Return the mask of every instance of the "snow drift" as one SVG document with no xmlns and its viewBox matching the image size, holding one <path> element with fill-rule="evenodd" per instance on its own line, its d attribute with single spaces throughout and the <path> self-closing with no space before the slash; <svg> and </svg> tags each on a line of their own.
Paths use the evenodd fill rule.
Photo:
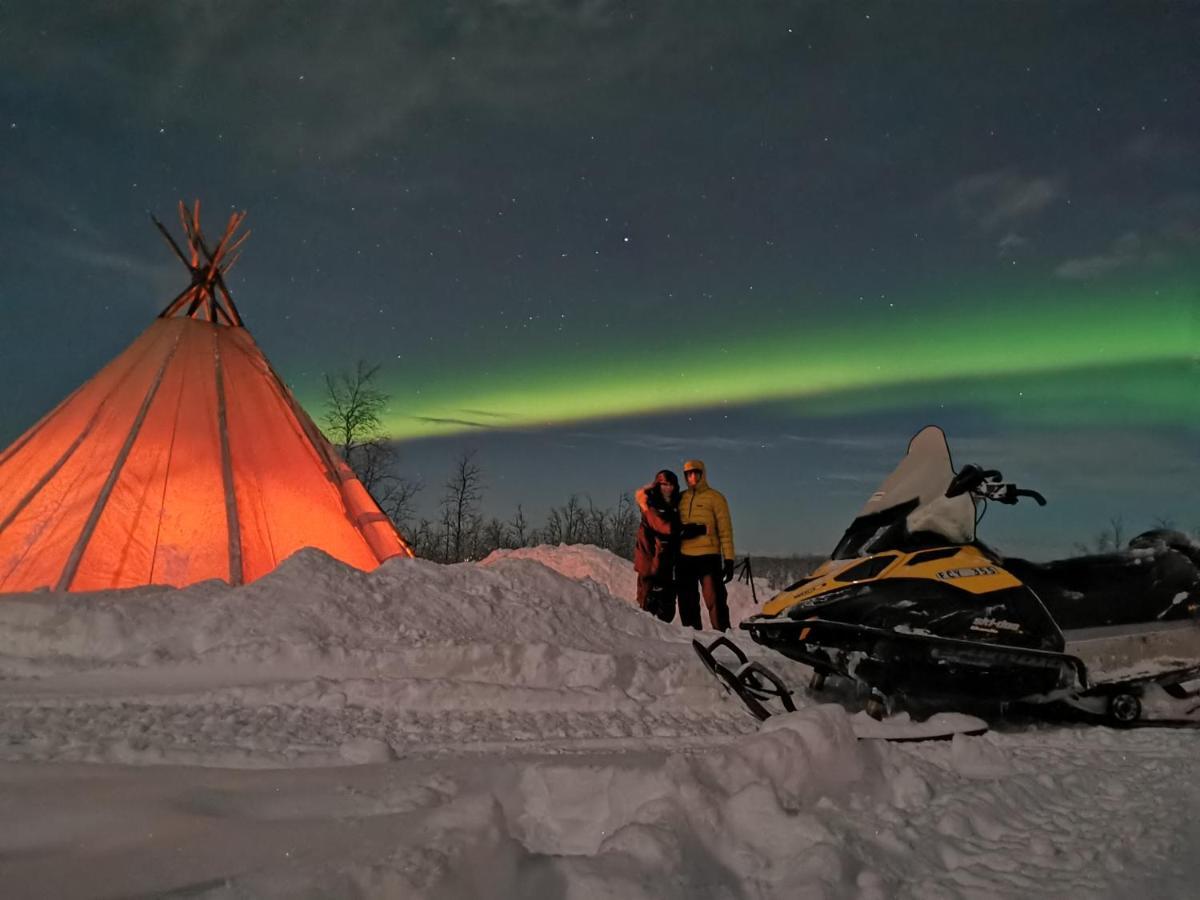
<svg viewBox="0 0 1200 900">
<path fill-rule="evenodd" d="M 588 548 L 538 548 L 453 567 L 398 557 L 365 574 L 312 549 L 299 552 L 262 580 L 238 589 L 213 581 L 178 590 L 151 588 L 80 595 L 45 593 L 12 596 L 0 604 L 0 690 L 12 713 L 25 707 L 38 721 L 9 724 L 18 731 L 0 757 L 255 765 L 329 762 L 513 742 L 564 741 L 579 745 L 640 736 L 661 742 L 750 731 L 755 726 L 696 663 L 685 632 L 656 620 L 606 591 L 634 581 L 630 565 L 603 550 Z M 137 737 L 130 739 L 124 715 L 136 705 Z M 49 696 L 74 698 L 70 705 L 43 703 Z"/>
<path fill-rule="evenodd" d="M 28 594 L 0 601 L 0 862 L 7 897 L 189 896 L 206 898 L 379 897 L 890 897 L 1187 895 L 1197 873 L 1192 852 L 1200 814 L 1200 760 L 1193 731 L 1037 729 L 914 745 L 855 740 L 856 719 L 840 706 L 818 705 L 801 692 L 801 710 L 759 726 L 701 667 L 690 648 L 691 631 L 659 622 L 631 606 L 633 574 L 630 564 L 590 547 L 545 547 L 496 554 L 482 563 L 447 566 L 397 558 L 366 575 L 313 550 L 299 552 L 272 574 L 241 589 L 210 581 L 182 590 L 151 588 L 88 595 Z M 768 663 L 802 686 L 808 670 L 771 654 Z"/>
</svg>

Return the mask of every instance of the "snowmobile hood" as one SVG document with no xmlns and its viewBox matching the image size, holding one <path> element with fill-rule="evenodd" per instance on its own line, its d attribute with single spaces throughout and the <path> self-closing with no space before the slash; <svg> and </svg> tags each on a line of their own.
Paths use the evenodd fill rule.
<svg viewBox="0 0 1200 900">
<path fill-rule="evenodd" d="M 763 605 L 763 617 L 779 616 L 802 609 L 807 612 L 845 595 L 847 588 L 869 587 L 882 605 L 899 602 L 901 593 L 909 585 L 921 581 L 952 585 L 970 597 L 984 597 L 995 592 L 1019 587 L 1022 582 L 973 546 L 949 546 L 940 548 L 903 553 L 893 551 L 869 557 L 827 561 L 807 578 L 789 586 Z"/>
</svg>

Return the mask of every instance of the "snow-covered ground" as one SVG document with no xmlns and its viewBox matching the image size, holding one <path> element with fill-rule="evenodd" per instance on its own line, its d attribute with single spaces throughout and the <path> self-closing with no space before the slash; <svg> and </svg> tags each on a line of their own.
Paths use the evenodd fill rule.
<svg viewBox="0 0 1200 900">
<path fill-rule="evenodd" d="M 312 551 L 301 552 L 260 582 L 235 590 L 219 583 L 82 596 L 49 593 L 0 597 L 0 896 L 15 897 L 784 897 L 1192 896 L 1200 870 L 1200 734 L 1189 730 L 1029 726 L 919 745 L 856 740 L 852 713 L 801 693 L 802 711 L 760 725 L 705 672 L 690 648 L 691 632 L 656 621 L 631 606 L 634 577 L 629 564 L 593 547 L 544 547 L 497 554 L 482 563 L 445 567 L 418 560 L 394 560 L 368 575 Z M 797 687 L 807 683 L 807 669 L 760 650 Z M 748 587 L 733 585 L 734 621 L 753 609 Z"/>
</svg>

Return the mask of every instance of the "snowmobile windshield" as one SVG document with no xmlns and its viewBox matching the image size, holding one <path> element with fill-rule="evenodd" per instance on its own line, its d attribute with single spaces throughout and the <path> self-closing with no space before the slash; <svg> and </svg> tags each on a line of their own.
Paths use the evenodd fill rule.
<svg viewBox="0 0 1200 900">
<path fill-rule="evenodd" d="M 938 427 L 928 426 L 912 438 L 906 455 L 864 506 L 831 555 L 836 559 L 847 559 L 893 550 L 910 551 L 939 545 L 969 543 L 975 538 L 975 509 L 973 499 L 967 493 L 949 499 L 945 494 L 955 474 L 945 435 Z"/>
</svg>

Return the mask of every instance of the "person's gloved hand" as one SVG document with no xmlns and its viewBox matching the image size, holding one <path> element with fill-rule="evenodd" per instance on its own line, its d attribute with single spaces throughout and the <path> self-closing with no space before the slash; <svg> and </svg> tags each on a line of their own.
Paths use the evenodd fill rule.
<svg viewBox="0 0 1200 900">
<path fill-rule="evenodd" d="M 723 563 L 723 582 L 727 584 L 734 578 L 734 560 L 730 559 L 725 559 Z"/>
<path fill-rule="evenodd" d="M 680 533 L 682 538 L 687 539 L 698 537 L 707 534 L 707 525 L 703 523 L 684 523 L 681 527 Z"/>
</svg>

